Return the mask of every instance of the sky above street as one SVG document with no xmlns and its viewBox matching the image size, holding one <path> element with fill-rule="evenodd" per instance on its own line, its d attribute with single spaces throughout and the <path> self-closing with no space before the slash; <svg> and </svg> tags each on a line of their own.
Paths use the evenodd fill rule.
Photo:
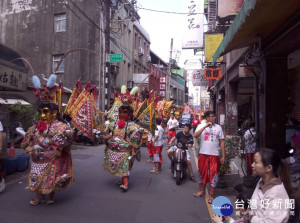
<svg viewBox="0 0 300 223">
<path fill-rule="evenodd" d="M 140 22 L 145 29 L 149 33 L 151 42 L 150 49 L 166 62 L 168 62 L 170 53 L 171 38 L 173 38 L 173 53 L 172 58 L 176 59 L 179 65 L 182 67 L 185 61 L 194 55 L 193 50 L 181 50 L 182 40 L 182 33 L 183 27 L 184 15 L 180 14 L 167 13 L 155 12 L 147 10 L 142 9 L 138 9 L 138 13 L 141 17 Z M 183 0 L 138 0 L 137 5 L 139 8 L 143 8 L 162 11 L 173 12 L 183 12 Z"/>
</svg>

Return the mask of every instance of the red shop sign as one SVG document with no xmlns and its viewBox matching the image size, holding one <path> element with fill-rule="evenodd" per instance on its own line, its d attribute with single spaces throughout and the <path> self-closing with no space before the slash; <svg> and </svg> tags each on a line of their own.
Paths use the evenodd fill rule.
<svg viewBox="0 0 300 223">
<path fill-rule="evenodd" d="M 204 72 L 204 78 L 207 79 L 220 79 L 221 77 L 221 69 L 205 69 Z"/>
</svg>

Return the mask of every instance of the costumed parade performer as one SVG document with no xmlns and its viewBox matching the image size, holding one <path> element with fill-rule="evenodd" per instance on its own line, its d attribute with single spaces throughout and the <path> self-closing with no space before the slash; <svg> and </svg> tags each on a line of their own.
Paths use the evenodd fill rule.
<svg viewBox="0 0 300 223">
<path fill-rule="evenodd" d="M 73 173 L 71 153 L 70 150 L 72 142 L 73 132 L 71 128 L 60 120 L 59 107 L 56 103 L 61 101 L 57 92 L 56 86 L 54 86 L 57 76 L 52 74 L 49 79 L 47 85 L 43 89 L 37 76 L 33 76 L 34 88 L 35 86 L 34 92 L 38 99 L 39 123 L 29 128 L 24 138 L 21 146 L 31 157 L 31 167 L 28 179 L 29 180 L 28 185 L 29 190 L 36 193 L 37 195 L 35 199 L 30 200 L 30 205 L 36 205 L 42 202 L 45 202 L 45 195 L 48 194 L 49 198 L 46 204 L 54 204 L 54 199 L 55 191 L 63 189 L 67 187 L 73 183 Z"/>
<path fill-rule="evenodd" d="M 135 157 L 138 159 L 137 154 L 139 150 L 144 129 L 142 128 L 134 122 L 134 112 L 131 106 L 134 99 L 134 95 L 139 88 L 133 88 L 131 92 L 126 91 L 126 87 L 122 86 L 121 94 L 119 98 L 116 98 L 110 114 L 112 115 L 107 117 L 114 117 L 109 124 L 108 133 L 104 138 L 106 141 L 106 145 L 104 161 L 104 169 L 113 175 L 121 177 L 121 180 L 117 183 L 120 184 L 120 189 L 124 192 L 128 190 L 128 184 L 130 172 L 131 168 L 132 168 Z"/>
</svg>

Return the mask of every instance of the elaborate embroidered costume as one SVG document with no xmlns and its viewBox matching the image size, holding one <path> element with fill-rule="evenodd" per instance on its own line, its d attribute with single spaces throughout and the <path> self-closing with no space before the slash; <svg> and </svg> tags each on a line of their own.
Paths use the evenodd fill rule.
<svg viewBox="0 0 300 223">
<path fill-rule="evenodd" d="M 51 75 L 46 86 L 45 84 L 43 89 L 37 76 L 33 76 L 33 82 L 35 87 L 34 92 L 39 100 L 38 110 L 40 122 L 37 124 L 30 127 L 25 136 L 21 145 L 31 157 L 31 169 L 28 178 L 29 179 L 28 186 L 30 190 L 37 193 L 37 197 L 29 202 L 32 205 L 36 205 L 44 201 L 45 197 L 44 194 L 49 194 L 48 204 L 54 204 L 54 199 L 55 191 L 66 187 L 73 183 L 73 169 L 70 149 L 73 138 L 73 131 L 68 125 L 60 121 L 61 99 L 61 89 L 57 90 L 55 85 L 56 75 Z"/>
<path fill-rule="evenodd" d="M 131 168 L 133 163 L 128 159 L 131 154 L 132 148 L 139 149 L 141 141 L 141 139 L 144 129 L 143 129 L 132 121 L 127 121 L 124 127 L 117 125 L 115 128 L 115 123 L 111 123 L 109 127 L 111 132 L 113 133 L 112 138 L 107 141 L 107 146 L 105 151 L 104 164 L 104 169 L 114 175 L 122 177 L 125 176 L 129 176 L 129 171 Z"/>
<path fill-rule="evenodd" d="M 26 149 L 26 152 L 31 154 L 31 170 L 30 170 L 28 186 L 31 191 L 35 191 L 42 194 L 47 194 L 58 189 L 63 189 L 73 183 L 73 170 L 70 149 L 72 142 L 73 133 L 71 128 L 63 122 L 57 120 L 47 125 L 46 129 L 42 132 L 38 129 L 38 125 L 35 125 L 29 128 L 22 143 L 22 148 Z"/>
<path fill-rule="evenodd" d="M 144 129 L 140 124 L 142 123 L 136 124 L 134 120 L 134 112 L 132 106 L 134 100 L 136 100 L 134 96 L 137 90 L 136 86 L 130 93 L 126 91 L 126 87 L 122 86 L 121 94 L 119 98 L 116 97 L 113 105 L 108 115 L 110 119 L 110 124 L 106 136 L 103 138 L 108 141 L 106 141 L 106 145 L 103 169 L 117 176 L 122 177 L 120 184 L 120 189 L 124 191 L 128 191 L 128 181 L 131 169 L 135 158 L 139 161 L 140 157 L 139 158 L 140 153 L 139 150 Z M 144 112 L 138 109 L 138 121 L 143 120 L 147 111 L 152 115 L 152 110 L 146 107 Z M 151 121 L 148 121 L 146 125 L 145 122 L 142 126 L 148 127 L 152 128 Z M 149 106 L 149 108 L 153 108 L 153 106 Z"/>
</svg>

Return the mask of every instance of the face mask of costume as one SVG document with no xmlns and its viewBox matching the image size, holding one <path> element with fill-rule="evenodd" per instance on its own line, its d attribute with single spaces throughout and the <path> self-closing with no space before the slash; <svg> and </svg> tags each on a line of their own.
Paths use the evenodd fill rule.
<svg viewBox="0 0 300 223">
<path fill-rule="evenodd" d="M 42 108 L 39 108 L 38 111 L 39 113 L 39 117 L 40 121 L 45 122 L 49 124 L 51 122 L 52 118 L 52 113 L 50 109 L 46 107 Z"/>
<path fill-rule="evenodd" d="M 130 120 L 129 119 L 129 111 L 126 109 L 120 109 L 119 114 L 119 119 L 126 121 Z"/>
</svg>

